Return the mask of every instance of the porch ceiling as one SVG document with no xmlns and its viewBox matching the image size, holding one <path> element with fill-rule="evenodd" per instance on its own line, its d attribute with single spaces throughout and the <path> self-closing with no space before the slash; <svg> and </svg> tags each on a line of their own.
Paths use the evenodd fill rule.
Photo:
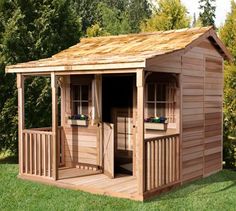
<svg viewBox="0 0 236 211">
<path fill-rule="evenodd" d="M 199 28 L 196 28 L 156 32 L 124 35 L 89 38 L 84 38 L 77 44 L 49 58 L 8 66 L 6 68 L 6 73 L 12 73 L 16 72 L 21 73 L 33 73 L 58 71 L 76 71 L 107 70 L 141 68 L 145 68 L 146 60 L 158 56 L 172 53 L 178 51 L 185 51 L 203 39 L 208 38 L 225 59 L 231 59 L 231 55 L 220 41 L 212 27 L 203 27 Z"/>
</svg>

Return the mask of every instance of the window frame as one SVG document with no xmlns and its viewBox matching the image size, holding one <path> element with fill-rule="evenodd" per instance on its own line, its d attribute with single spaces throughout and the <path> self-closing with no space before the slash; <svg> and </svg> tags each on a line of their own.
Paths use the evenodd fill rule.
<svg viewBox="0 0 236 211">
<path fill-rule="evenodd" d="M 71 93 L 72 99 L 71 97 L 72 109 L 72 113 L 73 115 L 77 114 L 83 114 L 88 116 L 89 118 L 90 116 L 91 110 L 90 112 L 91 104 L 91 84 L 89 83 L 75 83 L 71 84 Z M 88 90 L 88 100 L 84 100 L 82 99 L 82 95 L 83 89 L 82 88 L 83 86 L 87 86 Z M 87 113 L 82 113 L 83 107 L 82 103 L 88 103 Z M 76 86 L 79 92 L 79 99 L 74 99 L 75 97 L 75 92 Z M 77 111 L 78 107 L 78 105 L 76 109 L 75 104 L 76 103 L 80 104 L 79 105 L 79 113 Z"/>
<path fill-rule="evenodd" d="M 176 99 L 177 87 L 175 83 L 161 82 L 148 82 L 147 81 L 146 86 L 145 109 L 145 116 L 146 118 L 150 118 L 148 108 L 149 107 L 148 105 L 152 104 L 154 108 L 154 117 L 160 115 L 157 113 L 158 109 L 158 105 L 164 105 L 163 107 L 164 111 L 164 115 L 162 114 L 160 114 L 167 118 L 169 123 L 176 123 Z M 157 98 L 158 88 L 159 90 L 158 86 L 165 87 L 165 100 L 158 100 Z M 149 95 L 149 86 L 152 85 L 154 86 L 154 98 L 155 99 L 151 100 L 148 99 Z M 171 97 L 168 95 L 171 95 L 172 99 L 170 100 L 167 99 Z M 170 91 L 172 88 L 172 93 L 170 94 L 171 91 Z"/>
</svg>

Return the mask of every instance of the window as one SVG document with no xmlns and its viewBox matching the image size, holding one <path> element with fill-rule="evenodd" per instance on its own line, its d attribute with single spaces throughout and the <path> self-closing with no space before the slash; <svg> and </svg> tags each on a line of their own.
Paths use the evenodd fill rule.
<svg viewBox="0 0 236 211">
<path fill-rule="evenodd" d="M 175 121 L 175 94 L 176 90 L 175 85 L 164 83 L 149 83 L 148 85 L 147 83 L 146 97 L 147 95 L 146 102 L 146 116 L 148 117 L 152 117 L 163 116 L 167 118 L 169 123 L 174 123 Z"/>
<path fill-rule="evenodd" d="M 89 115 L 89 85 L 73 85 L 73 102 L 72 100 L 73 106 L 73 112 L 74 114 L 78 114 Z"/>
</svg>

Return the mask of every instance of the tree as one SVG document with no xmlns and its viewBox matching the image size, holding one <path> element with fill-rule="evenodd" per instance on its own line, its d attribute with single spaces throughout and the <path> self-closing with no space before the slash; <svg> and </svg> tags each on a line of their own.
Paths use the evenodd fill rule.
<svg viewBox="0 0 236 211">
<path fill-rule="evenodd" d="M 126 14 L 121 12 L 119 9 L 110 7 L 105 3 L 99 3 L 98 6 L 98 12 L 100 15 L 100 23 L 99 25 L 104 29 L 105 33 L 113 35 L 124 34 L 129 33 L 131 32 L 131 28 L 129 24 L 127 15 Z"/>
<path fill-rule="evenodd" d="M 152 17 L 141 24 L 141 31 L 145 31 L 168 30 L 185 28 L 190 26 L 190 18 L 188 15 L 186 7 L 182 4 L 180 0 L 159 0 L 158 2 L 158 6 L 156 11 L 152 16 Z"/>
<path fill-rule="evenodd" d="M 121 0 L 117 1 L 111 0 L 104 0 L 99 3 L 97 7 L 97 11 L 96 14 L 98 14 L 98 18 L 96 24 L 100 25 L 98 26 L 103 29 L 103 33 L 112 35 L 132 33 L 136 33 L 140 31 L 140 23 L 145 19 L 150 17 L 151 13 L 150 5 L 147 0 L 131 0 L 127 1 Z"/>
<path fill-rule="evenodd" d="M 236 17 L 236 3 L 233 1 L 231 1 L 231 10 L 228 14 L 224 25 L 220 28 L 219 33 L 221 39 L 226 46 L 231 52 L 234 58 L 234 62 L 230 64 L 225 62 L 224 81 L 224 161 L 226 161 L 226 166 L 231 167 L 235 164 L 234 153 L 232 142 L 232 137 L 236 137 L 236 100 L 236 68 L 235 64 L 236 54 L 236 25 L 235 21 Z"/>
<path fill-rule="evenodd" d="M 93 33 L 94 36 L 114 34 L 127 33 L 136 33 L 140 31 L 140 23 L 145 19 L 150 17 L 151 13 L 151 5 L 148 0 L 100 0 L 91 0 L 88 4 L 88 0 L 72 0 L 72 8 L 81 19 L 83 36 L 85 33 L 87 37 L 88 36 L 92 36 Z M 99 25 L 99 30 L 97 29 Z M 115 25 L 112 24 L 115 23 Z"/>
<path fill-rule="evenodd" d="M 131 32 L 134 33 L 140 32 L 140 25 L 143 20 L 150 18 L 150 17 L 152 13 L 151 8 L 151 4 L 146 0 L 130 0 L 129 3 L 126 8 L 127 18 L 128 16 L 128 22 L 131 28 Z"/>
<path fill-rule="evenodd" d="M 235 23 L 236 17 L 236 3 L 232 0 L 231 3 L 231 10 L 227 15 L 225 23 L 220 29 L 219 31 L 220 37 L 221 39 L 230 51 L 235 59 L 236 59 L 236 21 Z"/>
<path fill-rule="evenodd" d="M 197 21 L 196 16 L 196 12 L 195 14 L 194 12 L 193 19 L 192 27 L 196 27 Z"/>
<path fill-rule="evenodd" d="M 77 16 L 81 18 L 82 31 L 83 35 L 86 31 L 88 27 L 92 27 L 91 26 L 96 24 L 98 19 L 99 15 L 97 12 L 97 7 L 100 1 L 101 0 L 90 0 L 88 4 L 88 0 L 71 0 L 71 9 L 72 7 L 74 14 L 75 12 Z"/>
<path fill-rule="evenodd" d="M 96 24 L 92 25 L 93 26 L 87 28 L 86 32 L 86 36 L 89 37 L 94 37 L 103 36 L 110 35 L 102 28 L 101 28 L 99 24 Z"/>
<path fill-rule="evenodd" d="M 231 167 L 236 164 L 235 163 L 234 152 L 234 147 L 231 140 L 235 139 L 236 135 L 236 112 L 235 114 L 236 108 L 236 66 L 233 64 L 227 64 L 226 66 L 225 64 L 224 89 L 224 111 L 223 109 L 224 115 L 224 146 L 223 157 L 227 167 Z"/>
<path fill-rule="evenodd" d="M 16 0 L 14 1 L 2 0 L 0 4 L 0 17 L 1 21 L 0 26 L 0 101 L 0 151 L 8 149 L 14 152 L 18 151 L 17 150 L 17 92 L 15 82 L 15 75 L 11 74 L 5 75 L 4 70 L 7 65 L 48 57 L 78 42 L 81 35 L 81 28 L 80 19 L 73 11 L 69 2 L 65 0 L 48 0 L 28 1 Z M 50 108 L 51 101 L 50 92 L 50 82 L 47 78 L 32 78 L 26 81 L 26 100 L 25 104 L 26 110 L 26 127 L 37 127 L 51 125 Z"/>
<path fill-rule="evenodd" d="M 202 11 L 199 13 L 199 17 L 201 22 L 203 26 L 215 26 L 215 14 L 216 6 L 212 5 L 215 3 L 215 0 L 199 0 L 199 5 L 200 3 L 199 9 Z"/>
</svg>

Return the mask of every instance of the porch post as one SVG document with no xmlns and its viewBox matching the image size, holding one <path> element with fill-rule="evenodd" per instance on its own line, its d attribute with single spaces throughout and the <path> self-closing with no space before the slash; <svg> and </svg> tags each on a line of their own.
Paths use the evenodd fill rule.
<svg viewBox="0 0 236 211">
<path fill-rule="evenodd" d="M 137 163 L 137 167 L 138 173 L 137 171 L 138 187 L 138 192 L 141 196 L 142 195 L 144 191 L 144 187 L 145 183 L 144 179 L 144 71 L 142 70 L 138 70 L 136 76 L 137 96 L 137 132 L 136 151 L 137 155 L 136 156 Z"/>
<path fill-rule="evenodd" d="M 52 145 L 53 143 L 52 152 L 53 157 L 52 160 L 52 165 L 53 171 L 52 176 L 53 174 L 53 179 L 56 180 L 58 179 L 58 168 L 57 155 L 58 149 L 57 151 L 58 145 L 57 147 L 57 143 L 58 119 L 58 105 L 57 100 L 58 102 L 57 89 L 57 78 L 54 72 L 52 72 L 51 75 L 51 80 L 52 98 Z"/>
<path fill-rule="evenodd" d="M 20 176 L 23 172 L 23 147 L 22 149 L 23 143 L 22 145 L 23 139 L 23 132 L 25 125 L 24 126 L 25 122 L 24 116 L 25 118 L 24 105 L 24 76 L 21 74 L 17 74 L 17 80 L 18 98 L 18 152 L 19 172 Z"/>
</svg>

